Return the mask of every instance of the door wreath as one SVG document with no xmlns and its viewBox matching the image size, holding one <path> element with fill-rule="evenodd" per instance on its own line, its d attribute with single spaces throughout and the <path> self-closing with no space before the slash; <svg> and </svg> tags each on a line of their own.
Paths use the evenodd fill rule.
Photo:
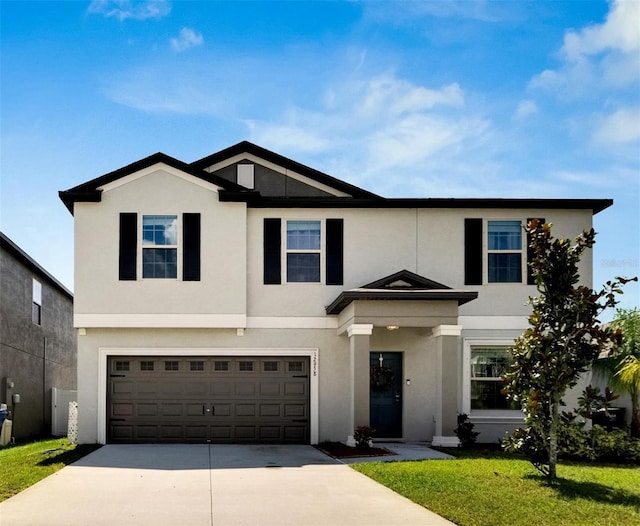
<svg viewBox="0 0 640 526">
<path fill-rule="evenodd" d="M 373 365 L 370 369 L 370 383 L 371 389 L 377 392 L 383 392 L 392 389 L 395 377 L 392 368 L 384 365 L 380 366 Z"/>
</svg>

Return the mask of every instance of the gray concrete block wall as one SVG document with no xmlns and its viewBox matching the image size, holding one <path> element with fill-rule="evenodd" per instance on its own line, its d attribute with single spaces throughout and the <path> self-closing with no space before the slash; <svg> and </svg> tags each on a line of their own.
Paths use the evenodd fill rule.
<svg viewBox="0 0 640 526">
<path fill-rule="evenodd" d="M 0 403 L 6 403 L 11 410 L 11 395 L 19 392 L 22 402 L 16 407 L 13 434 L 17 439 L 25 439 L 50 433 L 51 415 L 51 388 L 76 389 L 76 353 L 77 345 L 73 323 L 73 300 L 58 288 L 46 275 L 36 272 L 32 265 L 26 264 L 19 256 L 3 248 L 0 252 Z M 42 284 L 42 325 L 35 325 L 32 320 L 32 290 L 34 277 Z M 14 388 L 8 388 L 7 378 L 14 382 Z"/>
</svg>

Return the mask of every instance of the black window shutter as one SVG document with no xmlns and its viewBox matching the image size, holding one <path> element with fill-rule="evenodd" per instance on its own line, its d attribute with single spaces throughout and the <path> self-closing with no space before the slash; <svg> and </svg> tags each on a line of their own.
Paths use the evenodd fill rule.
<svg viewBox="0 0 640 526">
<path fill-rule="evenodd" d="M 343 285 L 343 219 L 326 219 L 326 285 Z"/>
<path fill-rule="evenodd" d="M 200 281 L 201 259 L 200 255 L 201 249 L 201 222 L 199 213 L 183 213 L 183 281 Z"/>
<path fill-rule="evenodd" d="M 120 213 L 119 251 L 119 280 L 136 280 L 137 237 L 137 213 Z"/>
<path fill-rule="evenodd" d="M 264 284 L 281 284 L 281 219 L 277 218 L 264 218 Z"/>
<path fill-rule="evenodd" d="M 527 285 L 535 285 L 535 279 L 533 276 L 532 270 L 529 265 L 529 262 L 531 262 L 534 256 L 532 248 L 530 247 L 531 241 L 531 235 L 527 233 Z M 545 223 L 545 218 L 537 218 L 541 224 Z M 527 218 L 527 224 L 533 220 L 533 218 Z"/>
<path fill-rule="evenodd" d="M 481 285 L 482 281 L 483 267 L 482 263 L 483 259 L 482 249 L 483 245 L 483 223 L 482 219 L 474 218 L 465 218 L 465 250 L 464 254 L 465 270 L 465 285 Z"/>
</svg>

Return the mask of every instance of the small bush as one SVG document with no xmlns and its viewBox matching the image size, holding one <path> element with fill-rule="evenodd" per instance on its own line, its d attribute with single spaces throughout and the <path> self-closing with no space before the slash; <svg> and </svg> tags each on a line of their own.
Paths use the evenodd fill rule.
<svg viewBox="0 0 640 526">
<path fill-rule="evenodd" d="M 369 449 L 371 444 L 372 437 L 376 430 L 368 426 L 358 426 L 355 430 L 354 435 L 354 439 L 356 442 L 356 448 L 361 449 Z"/>
<path fill-rule="evenodd" d="M 454 431 L 460 442 L 460 447 L 468 448 L 474 445 L 479 434 L 479 432 L 474 431 L 474 424 L 470 422 L 467 414 L 463 413 L 458 413 L 457 420 L 458 426 L 454 430 Z"/>
</svg>

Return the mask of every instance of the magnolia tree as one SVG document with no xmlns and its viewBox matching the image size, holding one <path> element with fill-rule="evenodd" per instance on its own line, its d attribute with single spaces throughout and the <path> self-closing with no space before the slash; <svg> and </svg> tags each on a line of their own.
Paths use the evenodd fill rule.
<svg viewBox="0 0 640 526">
<path fill-rule="evenodd" d="M 526 454 L 539 471 L 551 480 L 556 477 L 558 443 L 557 436 L 562 398 L 567 390 L 576 385 L 581 374 L 588 370 L 600 352 L 612 346 L 619 337 L 619 331 L 601 325 L 597 317 L 604 309 L 615 306 L 617 294 L 621 293 L 621 285 L 629 281 L 623 278 L 608 282 L 603 289 L 597 292 L 586 286 L 578 285 L 579 279 L 578 264 L 583 253 L 594 245 L 596 232 L 592 229 L 578 236 L 573 245 L 570 240 L 553 238 L 550 224 L 542 224 L 536 219 L 527 225 L 532 255 L 531 267 L 539 295 L 529 300 L 534 309 L 529 318 L 529 327 L 515 342 L 512 352 L 513 362 L 509 373 L 505 374 L 505 391 L 508 397 L 517 402 L 525 413 L 525 428 L 517 430 L 505 441 L 506 447 Z"/>
</svg>

